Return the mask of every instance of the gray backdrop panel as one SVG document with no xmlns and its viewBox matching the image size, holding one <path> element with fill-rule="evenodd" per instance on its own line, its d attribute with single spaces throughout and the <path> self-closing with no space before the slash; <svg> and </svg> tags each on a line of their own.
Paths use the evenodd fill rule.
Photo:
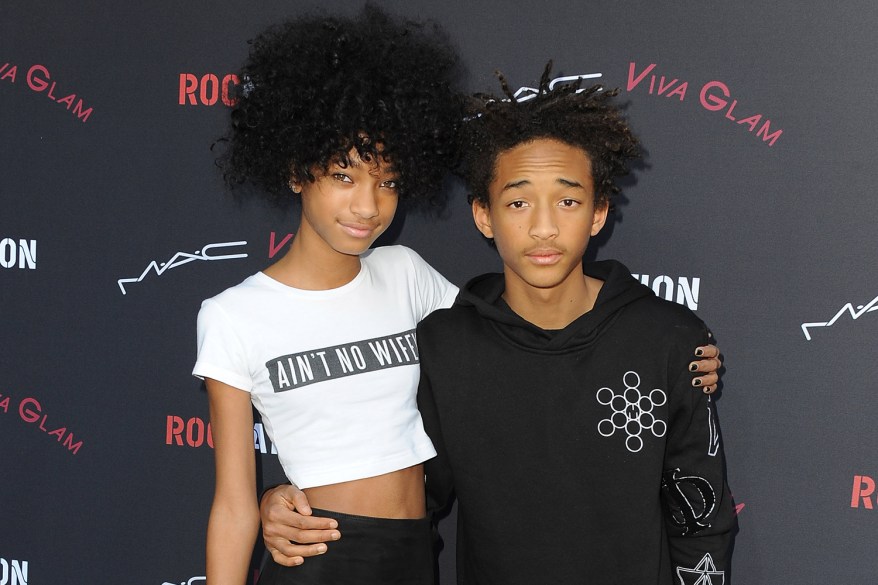
<svg viewBox="0 0 878 585">
<path fill-rule="evenodd" d="M 876 5 L 869 2 L 582 2 L 416 2 L 377 2 L 405 16 L 433 18 L 444 25 L 463 54 L 471 90 L 496 90 L 493 70 L 504 70 L 514 87 L 533 86 L 547 58 L 555 58 L 557 75 L 599 73 L 601 84 L 621 88 L 628 112 L 649 153 L 628 184 L 612 226 L 590 251 L 599 258 L 617 257 L 649 282 L 698 285 L 697 312 L 714 330 L 727 360 L 720 406 L 731 485 L 740 509 L 734 576 L 737 583 L 873 583 L 878 569 L 873 547 L 878 507 L 868 485 L 878 474 L 873 454 L 878 290 L 873 183 L 867 172 L 876 157 Z M 204 571 L 204 532 L 212 490 L 212 454 L 203 432 L 208 416 L 204 389 L 189 374 L 195 355 L 194 322 L 199 302 L 263 267 L 297 220 L 253 201 L 236 204 L 222 188 L 209 146 L 222 133 L 228 111 L 219 98 L 214 105 L 179 103 L 180 74 L 224 76 L 237 68 L 246 53 L 246 41 L 270 22 L 315 6 L 304 2 L 156 2 L 140 5 L 102 1 L 81 3 L 11 0 L 0 6 L 0 463 L 3 475 L 0 523 L 0 581 L 4 583 L 196 583 Z M 399 218 L 388 240 L 412 246 L 458 285 L 479 272 L 499 269 L 499 261 L 473 229 L 462 186 L 451 182 L 449 207 L 438 219 L 412 213 Z M 453 583 L 453 517 L 446 521 L 442 582 Z M 258 458 L 263 485 L 283 477 L 269 446 Z M 320 3 L 347 14 L 358 6 L 335 0 Z M 221 254 L 247 257 L 207 260 Z"/>
</svg>

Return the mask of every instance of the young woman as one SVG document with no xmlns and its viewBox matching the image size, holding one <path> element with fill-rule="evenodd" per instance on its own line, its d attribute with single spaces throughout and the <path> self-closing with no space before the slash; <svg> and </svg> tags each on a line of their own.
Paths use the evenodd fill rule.
<svg viewBox="0 0 878 585">
<path fill-rule="evenodd" d="M 242 74 L 243 94 L 233 112 L 228 154 L 222 162 L 227 181 L 255 183 L 276 200 L 300 199 L 300 224 L 287 253 L 276 263 L 204 303 L 198 317 L 198 358 L 193 374 L 206 379 L 216 457 L 216 489 L 208 527 L 207 574 L 209 584 L 244 583 L 259 523 L 253 450 L 251 403 L 259 410 L 288 477 L 305 491 L 312 504 L 326 509 L 345 526 L 345 545 L 321 562 L 285 576 L 280 567 L 264 572 L 263 583 L 426 583 L 432 579 L 431 531 L 425 513 L 422 462 L 436 454 L 416 410 L 415 397 L 419 373 L 414 331 L 417 322 L 436 308 L 450 306 L 458 290 L 411 251 L 398 245 L 369 251 L 369 247 L 390 224 L 400 201 L 427 201 L 437 190 L 454 157 L 455 129 L 462 118 L 453 85 L 458 60 L 436 29 L 390 18 L 372 7 L 355 18 L 300 18 L 269 29 L 255 40 Z"/>
<path fill-rule="evenodd" d="M 193 374 L 206 379 L 216 457 L 216 489 L 208 527 L 207 576 L 209 585 L 244 584 L 259 523 L 253 449 L 251 404 L 257 408 L 277 450 L 285 473 L 297 487 L 292 498 L 313 504 L 317 528 L 336 526 L 345 533 L 328 554 L 291 569 L 271 560 L 261 576 L 261 583 L 420 584 L 433 582 L 431 530 L 425 515 L 423 462 L 436 455 L 415 405 L 419 372 L 414 330 L 417 322 L 435 309 L 450 306 L 458 290 L 410 250 L 399 245 L 368 250 L 392 220 L 399 202 L 428 202 L 454 160 L 456 128 L 463 118 L 453 83 L 457 60 L 438 30 L 391 18 L 371 7 L 355 18 L 300 18 L 269 29 L 255 40 L 242 74 L 244 92 L 233 112 L 228 155 L 222 164 L 229 183 L 253 183 L 278 202 L 299 198 L 300 225 L 287 253 L 275 264 L 203 303 L 198 320 L 198 357 Z M 303 555 L 326 550 L 325 545 L 312 545 Z M 318 531 L 312 541 L 335 534 Z"/>
</svg>

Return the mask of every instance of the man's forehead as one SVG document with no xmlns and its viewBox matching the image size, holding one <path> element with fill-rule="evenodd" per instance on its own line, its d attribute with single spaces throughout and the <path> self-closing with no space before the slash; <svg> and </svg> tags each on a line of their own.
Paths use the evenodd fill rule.
<svg viewBox="0 0 878 585">
<path fill-rule="evenodd" d="M 495 164 L 495 170 L 497 175 L 509 173 L 524 172 L 547 172 L 551 171 L 578 174 L 590 174 L 591 168 L 590 158 L 586 151 L 580 147 L 556 139 L 544 138 L 520 143 L 508 149 L 499 152 Z"/>
</svg>

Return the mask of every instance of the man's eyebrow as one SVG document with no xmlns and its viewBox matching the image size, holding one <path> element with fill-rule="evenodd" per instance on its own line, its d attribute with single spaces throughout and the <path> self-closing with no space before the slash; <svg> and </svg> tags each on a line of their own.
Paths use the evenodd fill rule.
<svg viewBox="0 0 878 585">
<path fill-rule="evenodd" d="M 530 181 L 526 179 L 522 179 L 517 181 L 512 181 L 508 183 L 502 188 L 501 192 L 511 189 L 519 187 L 530 183 Z"/>
<path fill-rule="evenodd" d="M 531 184 L 527 178 L 515 181 L 511 181 L 504 185 L 500 192 Z M 556 182 L 568 187 L 579 188 L 584 187 L 581 183 L 575 180 L 561 177 L 556 179 Z"/>
</svg>

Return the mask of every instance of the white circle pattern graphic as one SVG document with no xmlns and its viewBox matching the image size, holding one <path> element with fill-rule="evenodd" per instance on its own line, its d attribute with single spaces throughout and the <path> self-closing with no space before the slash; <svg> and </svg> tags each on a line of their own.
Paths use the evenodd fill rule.
<svg viewBox="0 0 878 585">
<path fill-rule="evenodd" d="M 598 432 L 605 437 L 610 437 L 618 430 L 623 430 L 627 435 L 625 443 L 628 450 L 633 453 L 639 452 L 643 446 L 642 432 L 647 429 L 656 437 L 663 437 L 667 430 L 666 422 L 657 418 L 653 412 L 655 408 L 667 403 L 667 395 L 660 389 L 653 389 L 645 394 L 640 391 L 641 376 L 633 371 L 627 371 L 623 377 L 624 390 L 618 394 L 610 388 L 602 387 L 595 393 L 599 404 L 612 407 L 613 414 L 598 423 Z"/>
</svg>

